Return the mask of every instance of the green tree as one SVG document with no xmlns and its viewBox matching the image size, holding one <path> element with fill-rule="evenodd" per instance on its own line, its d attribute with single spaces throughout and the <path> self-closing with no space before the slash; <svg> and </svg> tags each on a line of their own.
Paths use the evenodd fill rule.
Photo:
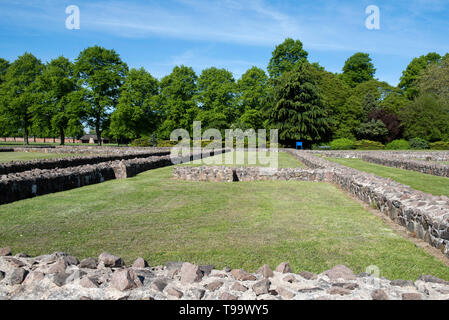
<svg viewBox="0 0 449 320">
<path fill-rule="evenodd" d="M 381 142 L 385 142 L 388 135 L 389 131 L 383 122 L 379 120 L 372 120 L 366 123 L 363 123 L 355 130 L 357 139 L 362 140 L 368 140 Z"/>
<path fill-rule="evenodd" d="M 172 131 L 176 129 L 184 129 L 191 132 L 193 123 L 198 111 L 194 98 L 197 92 L 197 82 L 198 78 L 193 69 L 182 65 L 174 68 L 171 74 L 162 79 L 160 85 L 161 89 L 158 99 L 158 108 L 162 123 L 158 130 L 158 136 L 163 139 L 168 139 Z"/>
<path fill-rule="evenodd" d="M 277 46 L 273 52 L 267 69 L 269 74 L 270 78 L 278 78 L 285 72 L 291 71 L 297 64 L 306 61 L 308 56 L 308 52 L 303 49 L 303 43 L 299 40 L 294 40 L 288 37 L 283 43 Z"/>
<path fill-rule="evenodd" d="M 440 63 L 434 63 L 430 65 L 425 69 L 421 72 L 416 82 L 416 86 L 418 90 L 421 94 L 429 94 L 433 95 L 438 99 L 440 99 L 444 102 L 449 103 L 449 53 L 443 58 L 442 58 Z"/>
<path fill-rule="evenodd" d="M 374 79 L 374 77 L 376 70 L 368 53 L 356 53 L 347 60 L 343 68 L 342 78 L 349 86 L 353 88 L 357 86 L 358 84 Z"/>
<path fill-rule="evenodd" d="M 4 82 L 0 85 L 0 114 L 2 114 L 3 122 L 7 121 L 10 128 L 15 127 L 23 133 L 25 144 L 28 144 L 29 133 L 32 125 L 33 112 L 32 111 L 38 100 L 39 94 L 36 82 L 37 77 L 41 74 L 44 66 L 39 59 L 29 53 L 25 54 L 17 58 L 8 68 L 3 78 Z"/>
<path fill-rule="evenodd" d="M 204 70 L 198 80 L 198 91 L 196 97 L 197 104 L 200 110 L 197 119 L 202 122 L 202 129 L 214 128 L 219 130 L 226 129 L 236 120 L 238 112 L 236 106 L 235 96 L 236 97 L 235 89 L 236 84 L 232 73 L 225 69 L 218 69 L 214 67 Z"/>
<path fill-rule="evenodd" d="M 157 114 L 155 108 L 156 98 L 159 92 L 159 85 L 158 80 L 142 68 L 140 69 L 131 69 L 127 75 L 125 82 L 121 88 L 119 101 L 116 110 L 112 113 L 110 131 L 113 137 L 120 139 L 134 139 L 142 137 L 145 134 L 149 134 L 155 131 L 157 124 Z"/>
<path fill-rule="evenodd" d="M 8 61 L 4 59 L 0 58 L 0 86 L 3 81 L 3 77 L 5 76 L 7 70 L 10 65 L 9 61 Z"/>
<path fill-rule="evenodd" d="M 279 129 L 279 137 L 281 141 L 289 145 L 293 145 L 295 140 L 301 140 L 310 145 L 327 138 L 328 128 L 327 114 L 326 114 L 317 84 L 316 74 L 314 72 L 314 68 L 308 63 L 300 63 L 293 70 L 282 75 L 275 88 L 275 102 L 271 115 L 271 124 L 273 128 Z"/>
<path fill-rule="evenodd" d="M 422 94 L 409 103 L 402 111 L 400 115 L 401 120 L 404 126 L 404 137 L 408 139 L 416 138 L 417 137 L 431 142 L 449 139 L 449 103 L 440 99 L 431 94 Z"/>
<path fill-rule="evenodd" d="M 237 81 L 238 104 L 239 122 L 242 130 L 251 128 L 256 130 L 262 128 L 265 120 L 265 112 L 267 108 L 269 91 L 268 82 L 268 77 L 263 69 L 252 67 Z"/>
<path fill-rule="evenodd" d="M 378 102 L 372 92 L 368 92 L 365 96 L 365 98 L 363 104 L 364 120 L 367 121 L 368 119 L 368 115 L 374 110 L 378 108 Z"/>
<path fill-rule="evenodd" d="M 38 78 L 36 82 L 41 93 L 40 98 L 40 103 L 34 106 L 33 122 L 38 131 L 42 132 L 42 136 L 55 136 L 51 133 L 57 134 L 60 138 L 62 146 L 65 144 L 66 133 L 76 136 L 82 129 L 82 119 L 84 112 L 84 105 L 81 92 L 77 92 L 76 80 L 74 76 L 73 64 L 67 58 L 60 56 L 46 65 L 44 71 Z"/>
<path fill-rule="evenodd" d="M 432 52 L 430 53 L 413 59 L 407 67 L 403 73 L 398 86 L 400 88 L 405 92 L 406 97 L 412 100 L 418 95 L 417 81 L 422 71 L 423 71 L 430 65 L 435 64 L 439 64 L 441 61 L 441 57 L 438 53 Z"/>
<path fill-rule="evenodd" d="M 113 50 L 108 50 L 98 46 L 94 46 L 86 49 L 81 52 L 75 62 L 75 73 L 79 79 L 78 84 L 87 90 L 87 100 L 88 104 L 87 113 L 87 121 L 88 125 L 95 129 L 99 145 L 102 145 L 102 132 L 109 128 L 111 114 L 117 104 L 119 97 L 119 90 L 123 83 L 128 69 L 127 65 L 123 62 L 118 54 Z"/>
<path fill-rule="evenodd" d="M 337 133 L 338 126 L 341 121 L 340 116 L 343 112 L 343 108 L 345 105 L 347 100 L 352 94 L 351 88 L 336 74 L 326 71 L 321 67 L 317 67 L 315 64 L 318 81 L 318 86 L 322 95 L 323 102 L 328 118 L 330 129 L 333 134 Z"/>
</svg>

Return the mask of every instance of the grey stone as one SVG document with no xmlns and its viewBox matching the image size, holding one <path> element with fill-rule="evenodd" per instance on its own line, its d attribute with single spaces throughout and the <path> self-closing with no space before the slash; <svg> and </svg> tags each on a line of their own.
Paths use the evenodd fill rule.
<svg viewBox="0 0 449 320">
<path fill-rule="evenodd" d="M 304 271 L 303 271 L 299 273 L 300 276 L 307 280 L 312 280 L 317 279 L 318 276 L 315 274 L 310 272 Z"/>
<path fill-rule="evenodd" d="M 28 271 L 22 268 L 17 268 L 12 272 L 9 283 L 12 285 L 15 285 L 22 284 L 22 283 L 25 279 L 28 273 Z"/>
<path fill-rule="evenodd" d="M 277 289 L 276 290 L 279 295 L 286 299 L 292 299 L 295 295 L 294 293 L 287 289 L 283 287 L 277 287 Z"/>
<path fill-rule="evenodd" d="M 280 273 L 293 273 L 293 272 L 289 264 L 290 263 L 284 262 L 282 263 L 274 270 Z"/>
<path fill-rule="evenodd" d="M 249 289 L 247 287 L 238 282 L 234 282 L 233 286 L 232 284 L 231 290 L 236 291 L 245 292 Z"/>
<path fill-rule="evenodd" d="M 132 268 L 141 269 L 149 267 L 149 265 L 147 261 L 140 257 L 139 258 L 135 260 L 136 261 L 132 264 Z"/>
<path fill-rule="evenodd" d="M 72 265 L 77 266 L 79 264 L 79 260 L 75 257 L 70 255 L 65 257 L 65 260 L 68 265 Z"/>
<path fill-rule="evenodd" d="M 449 284 L 449 281 L 444 280 L 431 275 L 421 275 L 418 280 L 430 283 L 444 284 L 447 285 Z"/>
<path fill-rule="evenodd" d="M 260 268 L 258 269 L 257 273 L 261 274 L 264 278 L 269 279 L 267 278 L 271 278 L 275 275 L 274 274 L 270 267 L 266 264 L 265 264 Z"/>
<path fill-rule="evenodd" d="M 351 294 L 351 292 L 350 290 L 339 287 L 334 286 L 327 290 L 327 292 L 328 294 L 333 295 L 347 295 Z"/>
<path fill-rule="evenodd" d="M 123 267 L 125 264 L 122 258 L 113 255 L 107 252 L 101 253 L 98 259 L 99 262 L 105 264 L 103 265 L 107 267 L 116 268 Z"/>
<path fill-rule="evenodd" d="M 71 275 L 68 273 L 62 272 L 60 273 L 56 273 L 53 278 L 53 283 L 55 284 L 59 287 L 65 286 L 67 278 Z"/>
<path fill-rule="evenodd" d="M 409 286 L 413 287 L 414 286 L 414 282 L 409 280 L 392 280 L 394 281 L 390 281 L 390 285 L 392 286 L 405 287 Z"/>
<path fill-rule="evenodd" d="M 188 263 L 184 263 L 181 268 L 181 281 L 183 284 L 187 284 L 201 281 L 203 276 L 203 274 L 200 270 L 198 266 Z"/>
<path fill-rule="evenodd" d="M 199 270 L 203 273 L 203 276 L 209 276 L 212 270 L 214 270 L 214 266 L 212 265 L 202 265 L 204 266 L 199 266 Z"/>
<path fill-rule="evenodd" d="M 221 281 L 215 281 L 213 282 L 212 282 L 206 285 L 205 288 L 210 291 L 215 291 L 223 286 L 224 283 Z"/>
<path fill-rule="evenodd" d="M 179 290 L 173 287 L 169 287 L 166 292 L 167 292 L 167 294 L 175 297 L 179 299 L 183 297 L 184 294 Z"/>
<path fill-rule="evenodd" d="M 268 294 L 269 289 L 271 284 L 269 280 L 265 279 L 256 283 L 252 286 L 252 290 L 254 291 L 257 296 L 265 294 Z"/>
<path fill-rule="evenodd" d="M 2 281 L 5 277 L 5 272 L 1 271 L 0 272 L 0 281 Z"/>
<path fill-rule="evenodd" d="M 242 269 L 235 269 L 231 271 L 231 275 L 233 276 L 235 280 L 242 281 L 254 281 L 258 279 L 253 275 L 249 274 L 249 273 Z"/>
<path fill-rule="evenodd" d="M 156 279 L 151 283 L 150 288 L 157 291 L 162 292 L 168 284 L 166 280 L 158 278 L 159 279 Z"/>
<path fill-rule="evenodd" d="M 94 278 L 93 278 L 86 276 L 81 279 L 79 284 L 83 287 L 85 288 L 92 289 L 99 288 L 99 286 L 97 280 Z"/>
<path fill-rule="evenodd" d="M 3 247 L 5 248 L 0 248 L 0 256 L 11 256 L 12 252 L 11 253 L 11 248 L 9 247 Z"/>
<path fill-rule="evenodd" d="M 357 279 L 355 275 L 352 270 L 343 265 L 339 265 L 329 270 L 323 272 L 322 274 L 327 276 L 330 280 L 334 281 L 339 279 L 348 280 L 355 280 Z"/>
<path fill-rule="evenodd" d="M 389 298 L 387 294 L 386 294 L 384 290 L 380 289 L 375 289 L 371 294 L 372 299 L 375 300 L 389 300 Z"/>
<path fill-rule="evenodd" d="M 51 264 L 49 267 L 47 272 L 50 274 L 63 273 L 65 272 L 68 265 L 64 258 L 58 258 L 55 263 Z"/>
<path fill-rule="evenodd" d="M 201 300 L 204 296 L 206 291 L 203 289 L 193 288 L 189 290 L 190 292 L 197 300 Z"/>
<path fill-rule="evenodd" d="M 292 275 L 288 275 L 284 277 L 283 280 L 283 281 L 291 283 L 297 282 L 299 281 L 295 278 L 296 277 Z"/>
<path fill-rule="evenodd" d="M 419 293 L 403 293 L 402 296 L 402 300 L 422 300 L 422 295 Z"/>
<path fill-rule="evenodd" d="M 220 298 L 221 298 L 221 300 L 227 301 L 238 300 L 238 297 L 227 292 L 223 292 Z"/>
<path fill-rule="evenodd" d="M 117 290 L 124 291 L 131 289 L 133 289 L 138 286 L 135 282 L 135 279 L 129 268 L 124 270 L 120 270 L 113 273 L 111 279 L 111 283 L 112 287 L 116 288 Z"/>
<path fill-rule="evenodd" d="M 98 263 L 97 259 L 89 257 L 89 258 L 84 259 L 80 262 L 79 266 L 80 268 L 91 269 L 96 269 L 98 265 Z"/>
</svg>

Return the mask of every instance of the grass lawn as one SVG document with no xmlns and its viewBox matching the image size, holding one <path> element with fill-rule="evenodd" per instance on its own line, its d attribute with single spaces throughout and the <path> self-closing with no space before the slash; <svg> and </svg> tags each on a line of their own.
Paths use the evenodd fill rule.
<svg viewBox="0 0 449 320">
<path fill-rule="evenodd" d="M 394 279 L 415 279 L 422 274 L 430 274 L 449 280 L 449 269 L 442 262 L 395 233 L 379 218 L 370 213 L 333 185 L 324 183 L 298 182 L 261 182 L 215 183 L 178 181 L 171 178 L 172 168 L 168 167 L 147 172 L 130 179 L 109 181 L 104 183 L 0 206 L 0 247 L 10 245 L 15 252 L 24 252 L 34 256 L 59 251 L 66 251 L 80 258 L 99 255 L 104 250 L 123 257 L 128 264 L 139 256 L 146 258 L 151 265 L 160 265 L 170 261 L 187 261 L 200 264 L 213 264 L 218 268 L 228 266 L 253 272 L 266 262 L 274 269 L 280 262 L 288 261 L 296 273 L 303 270 L 321 272 L 338 264 L 345 264 L 357 272 L 364 272 L 369 265 L 379 266 L 382 276 Z"/>
<path fill-rule="evenodd" d="M 361 159 L 347 159 L 327 158 L 327 160 L 335 162 L 362 171 L 375 174 L 382 177 L 389 178 L 398 182 L 409 186 L 417 190 L 436 195 L 444 195 L 449 196 L 449 178 L 435 176 L 414 171 L 390 167 L 371 163 L 364 161 Z"/>
<path fill-rule="evenodd" d="M 0 152 L 0 163 L 4 162 L 17 161 L 27 161 L 39 159 L 62 158 L 73 157 L 78 155 L 76 154 L 60 154 L 48 153 L 28 152 Z"/>
<path fill-rule="evenodd" d="M 267 157 L 267 160 L 262 160 L 266 158 L 264 158 L 260 161 L 258 152 L 238 151 L 233 151 L 228 153 L 219 155 L 206 159 L 206 163 L 198 163 L 200 164 L 189 163 L 184 165 L 192 166 L 209 165 L 234 167 L 243 166 L 256 167 L 254 166 L 263 167 L 268 167 L 271 165 L 266 161 L 269 161 L 271 154 L 270 152 L 261 152 L 261 156 Z M 272 154 L 274 156 L 278 155 L 278 168 L 305 168 L 305 165 L 300 162 L 291 155 L 285 152 L 280 152 Z M 227 159 L 228 157 L 232 157 L 230 162 Z M 210 161 L 214 161 L 211 165 Z"/>
</svg>

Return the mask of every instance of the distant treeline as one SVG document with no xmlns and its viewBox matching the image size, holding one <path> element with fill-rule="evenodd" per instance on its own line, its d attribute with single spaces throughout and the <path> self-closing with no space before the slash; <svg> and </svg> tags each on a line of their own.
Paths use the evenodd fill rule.
<svg viewBox="0 0 449 320">
<path fill-rule="evenodd" d="M 415 58 L 404 71 L 399 85 L 395 87 L 374 78 L 376 70 L 368 53 L 356 53 L 347 60 L 341 73 L 330 73 L 317 63 L 311 63 L 301 41 L 288 39 L 276 47 L 268 64 L 267 71 L 254 66 L 236 80 L 230 71 L 213 67 L 206 69 L 198 76 L 190 66 L 176 66 L 170 74 L 159 80 L 144 69 L 130 69 L 115 51 L 96 46 L 84 49 L 73 62 L 62 56 L 44 64 L 31 53 L 24 54 L 11 63 L 0 58 L 0 136 L 23 136 L 27 142 L 29 136 L 44 137 L 60 137 L 63 145 L 65 136 L 80 137 L 86 125 L 100 138 L 106 136 L 125 142 L 148 140 L 169 140 L 171 131 L 180 128 L 192 131 L 193 121 L 201 121 L 203 130 L 214 128 L 221 130 L 237 128 L 244 129 L 279 129 L 280 142 L 284 145 L 293 145 L 295 141 L 302 141 L 309 147 L 341 138 L 353 140 L 367 140 L 385 144 L 397 139 L 422 139 L 428 142 L 449 140 L 449 53 L 443 57 L 435 53 Z"/>
</svg>

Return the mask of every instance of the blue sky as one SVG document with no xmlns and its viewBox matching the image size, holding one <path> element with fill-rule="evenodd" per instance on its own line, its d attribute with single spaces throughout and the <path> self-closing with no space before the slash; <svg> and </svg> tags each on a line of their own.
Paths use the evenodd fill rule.
<svg viewBox="0 0 449 320">
<path fill-rule="evenodd" d="M 228 68 L 237 78 L 253 65 L 266 69 L 274 47 L 288 37 L 301 40 L 309 54 L 309 61 L 319 63 L 331 72 L 340 72 L 345 60 L 356 52 L 362 51 L 370 54 L 377 69 L 376 77 L 396 86 L 404 69 L 413 58 L 432 51 L 442 54 L 449 52 L 449 0 L 443 0 L 243 0 L 152 0 L 142 1 L 28 0 L 0 0 L 0 56 L 11 61 L 26 51 L 33 53 L 45 62 L 60 55 L 75 59 L 81 50 L 92 45 L 99 45 L 116 50 L 130 67 L 143 67 L 156 77 L 160 78 L 170 73 L 174 66 L 182 64 L 191 66 L 199 73 L 205 68 L 212 66 Z M 77 5 L 81 13 L 81 30 L 68 30 L 65 26 L 66 15 L 65 10 L 68 5 Z M 368 30 L 365 26 L 367 5 L 376 5 L 380 8 L 381 30 Z"/>
</svg>

